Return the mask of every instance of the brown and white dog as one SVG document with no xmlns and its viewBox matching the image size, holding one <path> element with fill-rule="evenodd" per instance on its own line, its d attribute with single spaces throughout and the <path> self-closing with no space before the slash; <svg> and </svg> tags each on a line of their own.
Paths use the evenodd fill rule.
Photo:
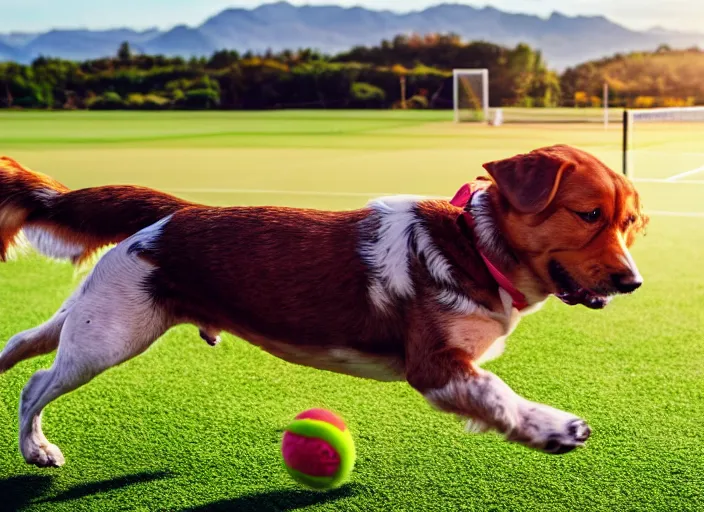
<svg viewBox="0 0 704 512">
<path fill-rule="evenodd" d="M 9 250 L 23 238 L 44 255 L 80 263 L 102 246 L 117 243 L 97 263 L 81 286 L 46 323 L 11 337 L 0 355 L 0 374 L 26 358 L 58 350 L 52 368 L 34 373 L 21 394 L 19 446 L 26 461 L 39 466 L 61 466 L 65 461 L 60 449 L 48 441 L 41 430 L 41 412 L 48 403 L 90 381 L 94 376 L 145 351 L 157 339 L 176 324 L 195 324 L 208 343 L 215 344 L 221 331 L 232 333 L 289 362 L 377 380 L 405 380 L 437 408 L 467 418 L 481 430 L 494 429 L 510 440 L 550 453 L 565 453 L 584 443 L 591 433 L 586 423 L 573 415 L 520 397 L 495 375 L 479 368 L 479 363 L 500 355 L 505 340 L 523 314 L 536 310 L 550 295 L 592 308 L 603 308 L 613 294 L 633 292 L 643 282 L 628 249 L 647 222 L 632 184 L 591 155 L 567 146 L 553 146 L 484 165 L 490 176 L 464 188 L 452 201 L 405 197 L 381 198 L 356 211 L 333 212 L 273 207 L 212 207 L 190 203 L 154 190 L 131 186 L 108 186 L 72 191 L 49 177 L 34 172 L 7 158 L 0 160 L 0 257 L 5 260 Z"/>
</svg>

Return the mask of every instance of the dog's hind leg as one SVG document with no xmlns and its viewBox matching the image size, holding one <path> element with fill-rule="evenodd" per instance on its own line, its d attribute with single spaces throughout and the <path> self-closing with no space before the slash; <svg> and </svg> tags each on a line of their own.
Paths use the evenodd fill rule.
<svg viewBox="0 0 704 512">
<path fill-rule="evenodd" d="M 113 323 L 117 319 L 98 308 L 87 312 L 77 308 L 75 321 L 72 315 L 68 318 L 62 334 L 56 359 L 50 370 L 41 370 L 34 374 L 23 390 L 20 402 L 20 449 L 27 462 L 39 466 L 60 466 L 65 461 L 59 448 L 48 442 L 41 429 L 41 414 L 44 407 L 57 398 L 79 387 L 107 369 L 130 359 L 146 350 L 160 335 L 164 329 L 144 329 L 140 321 L 153 319 L 137 315 L 134 319 L 124 318 L 127 322 L 102 329 L 103 325 Z M 87 324 L 86 316 L 92 320 Z"/>
<path fill-rule="evenodd" d="M 38 326 L 16 334 L 9 340 L 0 354 L 0 373 L 6 372 L 18 363 L 29 358 L 49 353 L 57 349 L 62 328 L 67 317 L 76 299 L 72 295 L 49 320 Z"/>
<path fill-rule="evenodd" d="M 60 466 L 65 462 L 61 451 L 47 440 L 41 430 L 41 414 L 45 406 L 57 398 L 79 387 L 107 369 L 120 364 L 143 352 L 171 326 L 167 315 L 155 304 L 144 283 L 154 269 L 151 265 L 127 250 L 129 239 L 104 256 L 99 262 L 79 292 L 64 322 L 55 361 L 51 368 L 35 373 L 22 391 L 19 414 L 20 418 L 19 444 L 21 452 L 27 462 L 39 466 Z"/>
</svg>

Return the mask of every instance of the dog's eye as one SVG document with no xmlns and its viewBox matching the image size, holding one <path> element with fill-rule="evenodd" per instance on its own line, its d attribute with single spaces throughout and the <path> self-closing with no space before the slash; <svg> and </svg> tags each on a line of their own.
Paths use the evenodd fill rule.
<svg viewBox="0 0 704 512">
<path fill-rule="evenodd" d="M 635 223 L 637 219 L 635 215 L 630 215 L 626 220 L 626 226 L 629 226 Z"/>
<path fill-rule="evenodd" d="M 589 212 L 576 212 L 578 216 L 586 222 L 590 223 L 594 223 L 601 218 L 601 209 L 597 208 Z"/>
</svg>

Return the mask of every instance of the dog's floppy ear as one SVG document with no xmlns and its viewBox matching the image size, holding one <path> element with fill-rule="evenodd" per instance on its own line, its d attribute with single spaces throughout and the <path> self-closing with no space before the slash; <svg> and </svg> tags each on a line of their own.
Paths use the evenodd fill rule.
<svg viewBox="0 0 704 512">
<path fill-rule="evenodd" d="M 574 164 L 556 155 L 537 150 L 530 153 L 518 155 L 511 158 L 487 163 L 483 165 L 494 180 L 500 192 L 516 210 L 522 213 L 539 213 L 546 209 L 555 196 L 563 174 L 568 169 L 574 167 Z"/>
</svg>

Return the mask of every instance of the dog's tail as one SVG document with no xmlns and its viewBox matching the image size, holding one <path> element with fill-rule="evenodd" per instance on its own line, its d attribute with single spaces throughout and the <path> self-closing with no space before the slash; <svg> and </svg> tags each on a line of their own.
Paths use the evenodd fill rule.
<svg viewBox="0 0 704 512">
<path fill-rule="evenodd" d="M 23 237 L 39 252 L 52 258 L 68 260 L 77 265 L 84 262 L 102 247 L 120 242 L 138 231 L 183 208 L 196 205 L 170 195 L 147 188 L 132 186 L 105 186 L 72 191 L 52 178 L 26 168 L 10 158 L 0 156 L 0 260 L 6 261 L 12 249 L 21 243 Z"/>
</svg>

